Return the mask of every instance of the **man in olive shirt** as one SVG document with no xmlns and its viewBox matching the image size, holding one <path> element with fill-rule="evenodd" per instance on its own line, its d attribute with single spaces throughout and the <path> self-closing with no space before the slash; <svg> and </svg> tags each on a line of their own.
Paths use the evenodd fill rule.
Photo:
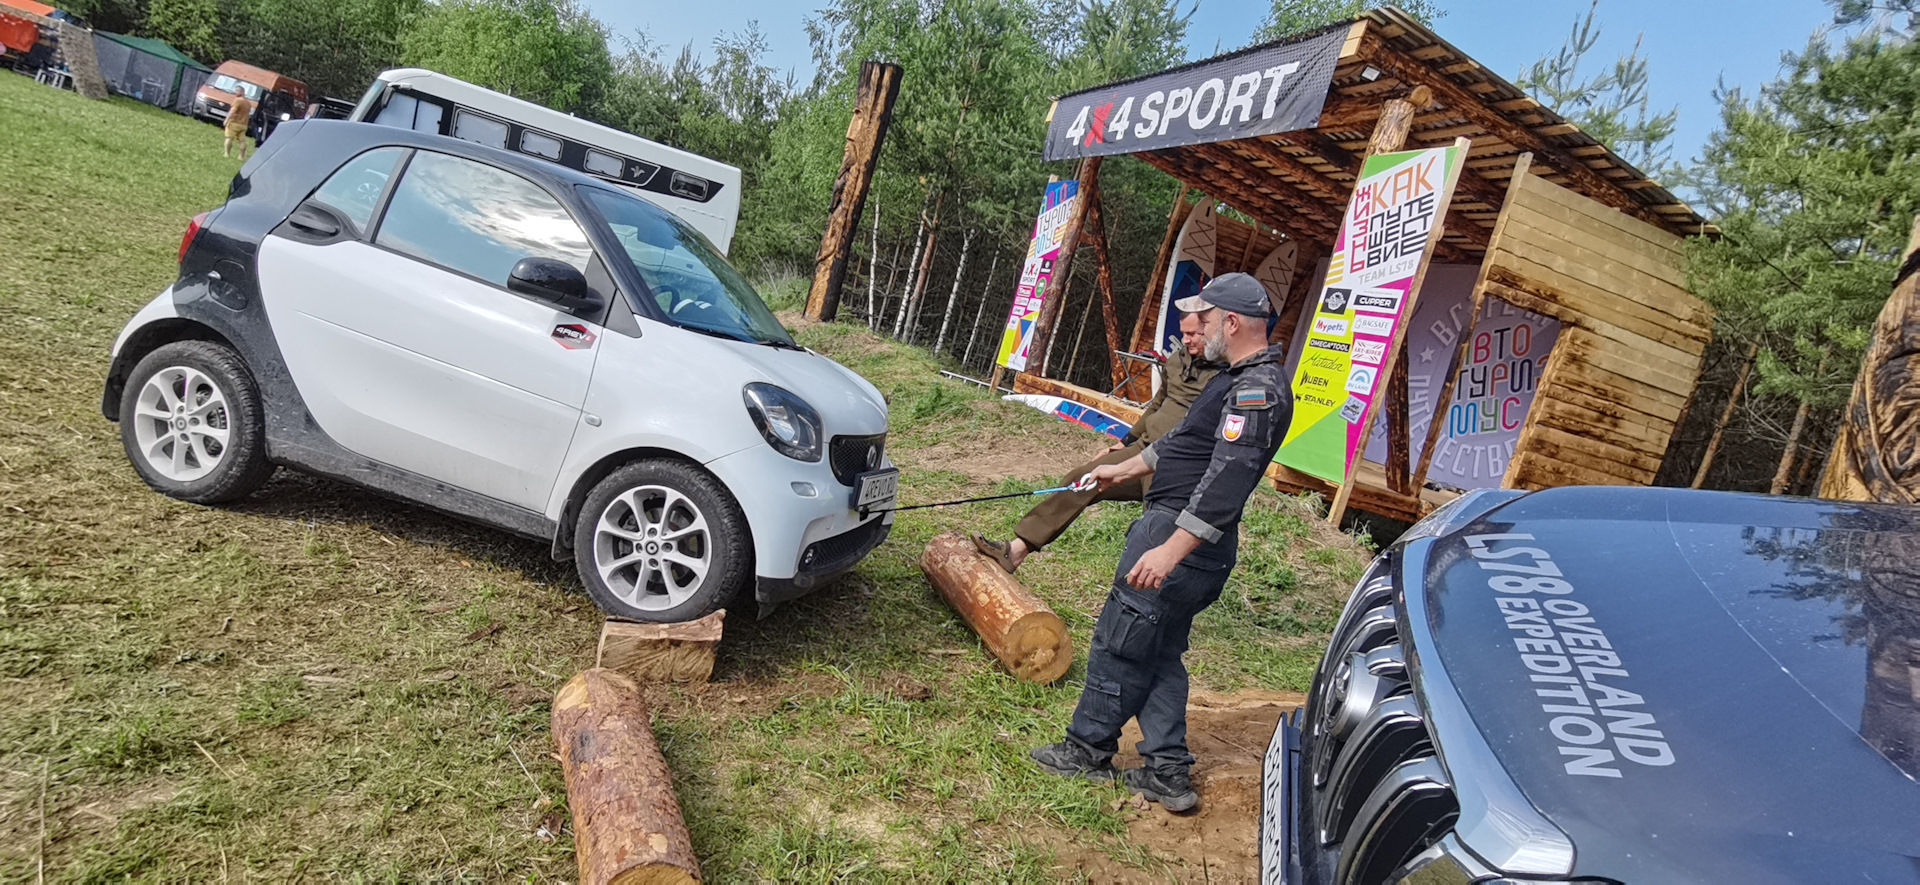
<svg viewBox="0 0 1920 885">
<path fill-rule="evenodd" d="M 1181 423 L 1196 397 L 1223 365 L 1204 358 L 1205 342 L 1197 315 L 1187 314 L 1179 321 L 1183 347 L 1175 349 L 1164 362 L 1161 388 L 1124 439 L 1108 448 L 1099 458 L 1070 470 L 1061 485 L 1072 485 L 1101 465 L 1123 463 Z M 1118 483 L 1106 489 L 1052 493 L 1026 514 L 1016 526 L 1014 539 L 1004 542 L 973 534 L 975 547 L 1012 574 L 1030 553 L 1040 550 L 1066 530 L 1084 509 L 1101 500 L 1142 501 L 1151 476 Z"/>
</svg>

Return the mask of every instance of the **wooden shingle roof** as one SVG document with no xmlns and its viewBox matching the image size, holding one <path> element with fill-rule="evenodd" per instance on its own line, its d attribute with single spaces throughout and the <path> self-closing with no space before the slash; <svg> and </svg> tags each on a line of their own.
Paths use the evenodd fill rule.
<svg viewBox="0 0 1920 885">
<path fill-rule="evenodd" d="M 1333 241 L 1370 135 L 1386 101 L 1426 85 L 1434 101 L 1417 114 L 1407 141 L 1408 149 L 1442 146 L 1463 135 L 1472 141 L 1465 173 L 1454 197 L 1440 257 L 1476 261 L 1485 248 L 1520 153 L 1532 153 L 1531 173 L 1682 237 L 1717 232 L 1698 213 L 1613 151 L 1401 11 L 1390 7 L 1365 13 L 1352 22 L 1317 126 L 1312 129 L 1238 140 L 1142 152 L 1134 155 L 1290 236 L 1328 245 Z"/>
</svg>

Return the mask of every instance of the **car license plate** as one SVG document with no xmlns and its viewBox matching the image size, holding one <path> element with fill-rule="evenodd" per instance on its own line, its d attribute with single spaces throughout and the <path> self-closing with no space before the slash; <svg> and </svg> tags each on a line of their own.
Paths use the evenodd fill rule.
<svg viewBox="0 0 1920 885">
<path fill-rule="evenodd" d="M 897 502 L 898 470 L 891 468 L 862 474 L 857 480 L 853 509 L 860 510 L 892 508 Z"/>
</svg>

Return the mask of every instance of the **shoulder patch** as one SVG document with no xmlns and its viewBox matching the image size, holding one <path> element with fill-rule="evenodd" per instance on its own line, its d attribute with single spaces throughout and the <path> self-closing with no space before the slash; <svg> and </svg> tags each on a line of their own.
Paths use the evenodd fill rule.
<svg viewBox="0 0 1920 885">
<path fill-rule="evenodd" d="M 1238 389 L 1233 393 L 1232 404 L 1233 408 L 1250 409 L 1268 408 L 1273 403 L 1264 388 L 1254 387 Z"/>
</svg>

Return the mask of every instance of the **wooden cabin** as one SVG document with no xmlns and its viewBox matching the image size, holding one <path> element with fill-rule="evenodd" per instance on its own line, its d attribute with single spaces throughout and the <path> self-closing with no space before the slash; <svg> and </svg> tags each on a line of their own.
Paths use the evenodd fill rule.
<svg viewBox="0 0 1920 885">
<path fill-rule="evenodd" d="M 1283 241 L 1294 243 L 1296 269 L 1282 297 L 1274 339 L 1299 342 L 1364 155 L 1386 132 L 1388 149 L 1438 147 L 1469 138 L 1470 147 L 1398 365 L 1384 390 L 1385 412 L 1351 490 L 1351 506 L 1390 517 L 1413 520 L 1468 487 L 1542 488 L 1567 484 L 1650 484 L 1695 387 L 1712 324 L 1709 308 L 1685 289 L 1682 238 L 1714 232 L 1697 213 L 1602 144 L 1403 13 L 1390 7 L 1367 13 L 1347 24 L 1059 98 L 1050 114 L 1048 159 L 1081 156 L 1081 180 L 1098 237 L 1098 166 L 1103 155 L 1131 154 L 1205 196 L 1176 201 L 1156 272 L 1122 349 L 1152 349 L 1170 248 L 1188 213 L 1211 198 L 1232 212 L 1218 212 L 1212 274 L 1249 271 Z M 1058 141 L 1070 115 L 1153 77 L 1175 74 L 1197 83 L 1215 65 L 1226 83 L 1253 53 L 1315 48 L 1332 75 L 1321 74 L 1296 119 L 1310 126 L 1213 140 L 1201 132 L 1178 144 L 1128 144 L 1124 136 L 1075 149 Z M 1130 418 L 1151 394 L 1144 377 L 1115 358 L 1111 393 L 1095 392 L 1028 373 L 1014 378 L 1015 391 L 1061 394 Z M 1524 358 L 1455 367 L 1434 349 L 1471 341 L 1474 356 L 1500 332 L 1507 351 L 1519 350 L 1520 328 L 1528 324 Z M 1281 491 L 1335 493 L 1336 485 L 1276 464 L 1268 475 Z M 1104 292 L 1107 329 L 1126 329 Z M 1499 429 L 1483 447 L 1470 442 L 1491 421 Z M 1095 258 L 1103 261 L 1108 244 L 1096 241 Z"/>
</svg>

